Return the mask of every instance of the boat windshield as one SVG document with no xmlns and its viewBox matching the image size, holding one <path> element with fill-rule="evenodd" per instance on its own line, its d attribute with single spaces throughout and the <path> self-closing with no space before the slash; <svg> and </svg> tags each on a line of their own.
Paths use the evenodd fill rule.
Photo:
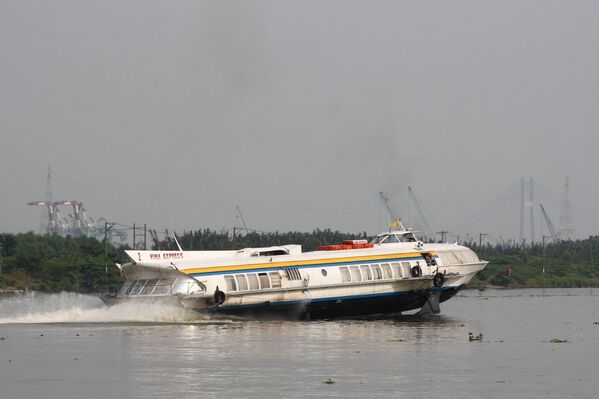
<svg viewBox="0 0 599 399">
<path fill-rule="evenodd" d="M 385 244 L 405 242 L 415 242 L 416 240 L 415 236 L 410 231 L 405 233 L 397 233 L 381 234 L 374 238 L 371 242 L 373 244 Z"/>
<path fill-rule="evenodd" d="M 194 280 L 186 278 L 164 278 L 162 279 L 155 279 L 127 280 L 124 284 L 119 293 L 120 296 L 145 296 L 168 295 L 174 295 L 178 294 L 185 295 L 192 295 L 205 291 L 201 284 Z"/>
</svg>

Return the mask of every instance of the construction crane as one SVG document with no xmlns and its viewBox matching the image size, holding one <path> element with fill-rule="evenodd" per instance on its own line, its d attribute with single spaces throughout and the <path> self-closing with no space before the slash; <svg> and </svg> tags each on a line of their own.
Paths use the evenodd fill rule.
<svg viewBox="0 0 599 399">
<path fill-rule="evenodd" d="M 56 205 L 71 205 L 73 209 L 73 222 L 72 229 L 75 234 L 87 234 L 88 231 L 96 226 L 95 222 L 88 214 L 84 207 L 82 201 L 73 200 L 71 201 L 58 201 L 53 203 Z"/>
<path fill-rule="evenodd" d="M 100 226 L 101 228 L 105 219 L 101 218 L 96 222 L 86 211 L 81 201 L 71 200 L 73 201 L 41 201 L 29 202 L 28 205 L 43 206 L 47 207 L 48 219 L 48 224 L 46 229 L 46 233 L 51 234 L 64 234 L 77 236 L 82 235 L 87 235 L 94 230 L 94 235 L 99 234 Z M 67 219 L 62 216 L 59 206 L 68 206 L 69 204 L 73 209 L 73 214 L 68 216 L 72 219 L 72 224 L 69 228 L 69 223 Z"/>
<path fill-rule="evenodd" d="M 106 218 L 100 218 L 95 220 L 88 214 L 81 201 L 53 201 L 51 178 L 51 169 L 48 168 L 46 191 L 46 199 L 42 201 L 29 202 L 28 205 L 37 206 L 42 206 L 46 208 L 42 215 L 42 219 L 40 225 L 40 234 L 56 234 L 65 236 L 69 235 L 74 236 L 91 236 L 99 239 L 105 235 L 105 228 Z M 127 237 L 127 229 L 119 228 L 110 229 L 109 233 L 111 240 L 116 235 L 123 243 Z M 60 209 L 61 206 L 71 206 L 73 210 L 72 214 L 68 214 L 68 219 L 62 216 Z"/>
<path fill-rule="evenodd" d="M 247 225 L 241 212 L 239 206 L 236 206 L 237 211 L 238 215 L 241 220 L 245 230 L 246 230 L 246 234 L 250 232 L 250 230 Z"/>
<path fill-rule="evenodd" d="M 389 221 L 389 225 L 390 229 L 396 229 L 405 230 L 405 229 L 401 222 L 401 218 L 397 217 L 392 207 L 389 199 L 385 196 L 384 192 L 380 191 L 379 194 L 381 200 L 387 212 Z"/>
<path fill-rule="evenodd" d="M 556 233 L 554 226 L 549 217 L 542 204 L 539 204 L 542 212 L 543 217 L 547 226 L 551 236 L 554 243 L 559 241 L 559 237 Z"/>
<path fill-rule="evenodd" d="M 82 203 L 79 201 L 59 201 L 54 203 L 56 204 L 54 205 L 71 205 L 73 208 L 73 227 L 72 225 L 73 230 L 77 232 L 81 232 L 82 228 L 81 217 L 81 207 Z"/>
<path fill-rule="evenodd" d="M 409 195 L 412 200 L 419 215 L 421 219 L 422 225 L 422 230 L 432 239 L 434 239 L 435 233 L 431 227 L 427 217 L 425 215 L 422 204 L 410 186 L 408 186 Z"/>
<path fill-rule="evenodd" d="M 47 234 L 52 234 L 78 236 L 90 236 L 98 238 L 102 237 L 104 233 L 106 218 L 100 218 L 96 221 L 88 214 L 81 201 L 72 200 L 74 201 L 39 201 L 29 202 L 28 205 L 37 206 L 43 206 L 47 208 L 48 222 L 44 232 Z M 115 235 L 122 241 L 126 241 L 127 233 L 125 230 L 116 228 L 109 231 L 111 241 Z M 69 205 L 73 207 L 73 214 L 68 216 L 72 221 L 72 223 L 62 215 L 59 206 L 67 206 Z"/>
<path fill-rule="evenodd" d="M 67 222 L 65 218 L 61 215 L 59 208 L 57 207 L 57 203 L 50 201 L 36 201 L 32 202 L 29 202 L 28 205 L 37 206 L 44 206 L 47 208 L 48 218 L 48 223 L 46 231 L 47 234 L 60 234 L 64 232 L 67 226 Z"/>
</svg>

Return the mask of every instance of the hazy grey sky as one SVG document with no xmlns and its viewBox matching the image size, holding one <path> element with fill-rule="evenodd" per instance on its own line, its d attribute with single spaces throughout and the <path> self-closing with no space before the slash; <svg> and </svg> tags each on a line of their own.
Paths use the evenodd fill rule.
<svg viewBox="0 0 599 399">
<path fill-rule="evenodd" d="M 262 230 L 311 230 L 315 227 L 375 232 L 385 225 L 377 191 L 385 190 L 400 213 L 408 218 L 407 185 L 412 186 L 436 220 L 435 228 L 452 230 L 525 176 L 535 177 L 538 197 L 558 225 L 562 181 L 569 174 L 576 231 L 580 237 L 597 232 L 599 111 L 599 1 L 140 1 L 0 1 L 0 231 L 37 231 L 41 212 L 24 204 L 44 197 L 46 166 L 53 167 L 54 199 L 81 199 L 92 214 L 125 223 L 145 223 L 158 228 L 182 229 L 231 227 L 236 224 L 235 205 L 240 206 L 250 227 Z M 517 237 L 520 216 L 516 196 L 470 228 L 470 233 L 489 232 L 496 236 Z"/>
</svg>

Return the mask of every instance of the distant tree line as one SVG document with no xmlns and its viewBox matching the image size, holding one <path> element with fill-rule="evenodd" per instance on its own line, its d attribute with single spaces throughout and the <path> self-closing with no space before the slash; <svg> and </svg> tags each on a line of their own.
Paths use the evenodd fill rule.
<svg viewBox="0 0 599 399">
<path fill-rule="evenodd" d="M 570 240 L 548 243 L 544 246 L 540 243 L 523 246 L 502 244 L 482 246 L 480 249 L 477 244 L 468 245 L 482 258 L 490 262 L 488 266 L 476 276 L 470 285 L 490 285 L 510 287 L 599 287 L 599 265 L 596 252 L 599 248 L 599 236 L 592 236 L 583 240 Z"/>
<path fill-rule="evenodd" d="M 0 289 L 28 289 L 46 291 L 102 292 L 106 285 L 113 287 L 123 282 L 114 262 L 124 263 L 129 260 L 124 251 L 131 247 L 108 245 L 107 274 L 103 241 L 88 237 L 65 237 L 54 235 L 39 235 L 32 233 L 18 234 L 0 234 Z M 594 253 L 599 247 L 599 235 L 584 240 L 564 241 L 545 245 L 519 246 L 502 244 L 478 246 L 476 242 L 467 245 L 475 250 L 481 258 L 490 262 L 486 269 L 479 273 L 470 286 L 533 287 L 572 287 L 599 286 L 599 263 L 595 259 Z M 365 232 L 356 234 L 327 230 L 316 230 L 312 232 L 275 232 L 271 233 L 250 231 L 218 231 L 203 229 L 184 233 L 177 238 L 183 250 L 219 250 L 292 244 L 301 244 L 305 251 L 315 250 L 318 246 L 339 243 L 347 239 L 371 239 Z M 172 250 L 178 248 L 172 236 L 159 240 L 156 236 L 152 243 L 152 249 Z"/>
<path fill-rule="evenodd" d="M 0 244 L 2 251 L 0 282 L 0 288 L 30 289 L 44 291 L 58 291 L 101 292 L 107 283 L 114 286 L 120 282 L 120 276 L 114 262 L 124 262 L 127 258 L 122 249 L 108 244 L 108 274 L 105 273 L 105 250 L 103 242 L 91 237 L 64 237 L 56 235 L 39 235 L 32 233 L 23 234 L 0 234 Z"/>
</svg>

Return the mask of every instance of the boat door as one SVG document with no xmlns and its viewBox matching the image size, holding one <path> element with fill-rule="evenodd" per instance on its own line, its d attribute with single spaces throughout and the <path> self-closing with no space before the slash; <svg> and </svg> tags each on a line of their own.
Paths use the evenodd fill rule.
<svg viewBox="0 0 599 399">
<path fill-rule="evenodd" d="M 433 275 L 435 272 L 438 266 L 435 258 L 429 253 L 423 253 L 422 256 L 423 256 L 423 260 L 419 260 L 418 263 L 422 271 L 423 276 L 424 275 Z"/>
</svg>

